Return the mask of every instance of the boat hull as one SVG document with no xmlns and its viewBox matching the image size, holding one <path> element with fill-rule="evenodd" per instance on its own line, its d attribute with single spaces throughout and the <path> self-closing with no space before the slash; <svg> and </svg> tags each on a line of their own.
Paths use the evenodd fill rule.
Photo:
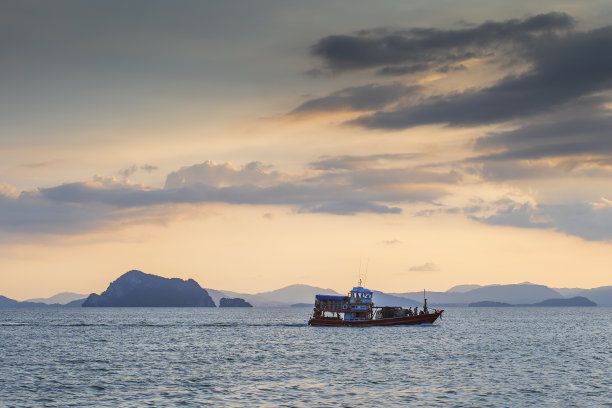
<svg viewBox="0 0 612 408">
<path fill-rule="evenodd" d="M 346 321 L 341 319 L 331 318 L 311 318 L 308 323 L 309 325 L 316 326 L 332 326 L 336 327 L 349 326 L 356 326 L 360 327 L 373 326 L 402 326 L 409 325 L 432 324 L 442 315 L 443 309 L 432 313 L 422 315 L 401 317 L 397 318 L 389 318 L 365 320 Z"/>
</svg>

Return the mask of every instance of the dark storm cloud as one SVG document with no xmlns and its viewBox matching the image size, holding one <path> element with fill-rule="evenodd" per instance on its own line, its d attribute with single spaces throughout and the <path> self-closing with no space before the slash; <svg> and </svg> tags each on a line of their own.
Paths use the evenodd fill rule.
<svg viewBox="0 0 612 408">
<path fill-rule="evenodd" d="M 312 47 L 312 53 L 322 59 L 328 68 L 339 70 L 359 69 L 402 64 L 413 69 L 433 63 L 438 64 L 449 64 L 487 54 L 502 46 L 526 41 L 535 36 L 560 30 L 570 29 L 573 25 L 573 19 L 565 13 L 548 13 L 521 20 L 514 19 L 501 22 L 488 22 L 474 27 L 456 30 L 443 30 L 432 28 L 418 28 L 406 30 L 395 30 L 381 29 L 360 31 L 353 35 L 335 35 L 322 38 Z M 394 70 L 390 68 L 380 73 L 390 73 Z"/>
<path fill-rule="evenodd" d="M 382 85 L 372 84 L 356 87 L 350 87 L 333 93 L 324 97 L 309 100 L 304 103 L 291 112 L 291 114 L 302 114 L 326 112 L 349 111 L 366 111 L 379 110 L 387 107 L 415 93 L 420 88 L 416 86 L 409 87 L 398 83 L 388 85 Z"/>
</svg>

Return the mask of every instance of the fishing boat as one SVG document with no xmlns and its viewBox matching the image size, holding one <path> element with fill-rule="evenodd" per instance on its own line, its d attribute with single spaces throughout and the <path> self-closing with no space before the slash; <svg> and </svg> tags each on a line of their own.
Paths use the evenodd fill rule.
<svg viewBox="0 0 612 408">
<path fill-rule="evenodd" d="M 424 304 L 421 310 L 409 308 L 386 306 L 375 306 L 372 301 L 373 295 L 372 291 L 361 286 L 361 279 L 358 285 L 349 292 L 347 296 L 321 295 L 316 295 L 312 318 L 309 319 L 308 324 L 314 326 L 391 326 L 432 324 L 442 315 L 443 311 L 436 309 L 432 312 L 428 308 L 424 290 Z"/>
</svg>

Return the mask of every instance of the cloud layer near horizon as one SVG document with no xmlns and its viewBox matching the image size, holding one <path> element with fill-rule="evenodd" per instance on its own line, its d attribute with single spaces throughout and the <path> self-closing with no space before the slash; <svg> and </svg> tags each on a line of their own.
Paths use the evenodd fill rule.
<svg viewBox="0 0 612 408">
<path fill-rule="evenodd" d="M 323 157 L 316 161 L 302 174 L 292 174 L 281 172 L 259 162 L 251 162 L 240 168 L 228 163 L 219 164 L 211 161 L 184 167 L 167 175 L 165 188 L 152 188 L 123 179 L 96 177 L 91 181 L 62 184 L 52 187 L 19 192 L 9 186 L 4 186 L 0 193 L 0 229 L 16 232 L 43 233 L 73 233 L 108 225 L 128 218 L 138 222 L 139 217 L 147 221 L 172 213 L 171 206 L 178 204 L 194 204 L 217 203 L 258 205 L 289 206 L 300 212 L 352 215 L 358 213 L 401 214 L 400 204 L 414 202 L 432 202 L 446 194 L 444 186 L 461 182 L 461 175 L 455 171 L 447 172 L 422 169 L 405 163 L 412 155 L 390 154 L 388 155 Z"/>
</svg>

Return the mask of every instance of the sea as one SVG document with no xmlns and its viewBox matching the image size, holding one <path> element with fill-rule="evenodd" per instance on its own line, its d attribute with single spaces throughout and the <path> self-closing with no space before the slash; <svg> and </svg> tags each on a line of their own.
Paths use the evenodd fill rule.
<svg viewBox="0 0 612 408">
<path fill-rule="evenodd" d="M 0 407 L 175 407 L 506 407 L 612 407 L 612 308 L 516 308 L 446 308 L 442 319 L 432 325 L 397 327 L 341 328 L 307 326 L 310 308 L 60 308 L 0 310 Z"/>
</svg>

